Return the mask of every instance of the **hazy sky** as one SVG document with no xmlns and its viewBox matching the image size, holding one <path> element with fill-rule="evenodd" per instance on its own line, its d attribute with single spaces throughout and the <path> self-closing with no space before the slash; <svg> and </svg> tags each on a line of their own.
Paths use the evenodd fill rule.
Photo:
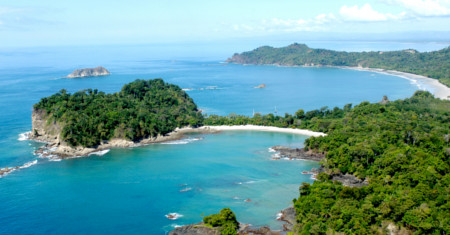
<svg viewBox="0 0 450 235">
<path fill-rule="evenodd" d="M 107 0 L 0 0 L 0 46 L 69 45 L 135 43 L 183 42 L 218 40 L 235 40 L 241 38 L 259 38 L 289 35 L 313 35 L 318 33 L 323 36 L 337 34 L 394 33 L 416 31 L 450 31 L 450 0 L 320 0 L 315 1 L 291 0 L 172 0 L 168 1 L 138 0 L 117 1 Z"/>
</svg>

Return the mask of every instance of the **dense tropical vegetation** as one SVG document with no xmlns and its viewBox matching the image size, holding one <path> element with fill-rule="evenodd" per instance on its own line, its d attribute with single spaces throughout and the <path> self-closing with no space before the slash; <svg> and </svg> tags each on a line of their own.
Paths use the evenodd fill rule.
<svg viewBox="0 0 450 235">
<path fill-rule="evenodd" d="M 234 213 L 231 209 L 227 208 L 223 208 L 218 214 L 214 214 L 206 216 L 203 219 L 204 224 L 211 227 L 216 228 L 218 228 L 222 235 L 230 235 L 237 234 L 237 230 L 239 227 L 239 222 L 238 222 Z"/>
<path fill-rule="evenodd" d="M 436 99 L 428 92 L 418 91 L 411 98 L 392 102 L 385 104 L 364 102 L 352 108 L 347 104 L 343 109 L 337 108 L 330 110 L 326 107 L 308 112 L 300 110 L 294 115 L 286 114 L 283 118 L 271 114 L 249 118 L 232 114 L 227 117 L 209 116 L 204 123 L 213 125 L 230 124 L 249 124 L 307 128 L 328 133 L 326 137 L 312 137 L 306 140 L 305 145 L 307 149 L 327 154 L 321 164 L 325 171 L 318 175 L 318 180 L 312 184 L 302 183 L 299 198 L 294 200 L 298 224 L 295 229 L 298 234 L 320 234 L 338 232 L 349 234 L 369 234 L 384 233 L 387 227 L 393 230 L 423 234 L 449 234 L 450 230 L 450 150 L 449 142 L 450 136 L 450 101 Z M 367 179 L 370 185 L 359 188 L 343 186 L 340 182 L 332 181 L 332 175 L 351 174 L 361 179 Z"/>
<path fill-rule="evenodd" d="M 450 47 L 437 51 L 421 53 L 413 49 L 399 51 L 377 52 L 345 52 L 322 49 L 312 49 L 305 45 L 296 43 L 289 46 L 280 48 L 276 48 L 265 46 L 256 49 L 252 51 L 234 55 L 228 62 L 251 64 L 273 64 L 289 66 L 302 66 L 306 65 L 331 66 L 350 66 L 354 67 L 359 66 L 373 68 L 378 68 L 413 73 L 437 79 L 445 85 L 450 86 Z"/>
<path fill-rule="evenodd" d="M 124 138 L 134 141 L 138 141 L 144 138 L 167 134 L 177 127 L 192 126 L 197 126 L 202 124 L 203 117 L 192 100 L 182 89 L 175 85 L 165 83 L 161 78 L 152 80 L 137 80 L 131 83 L 124 85 L 120 92 L 109 94 L 96 90 L 89 89 L 70 94 L 63 90 L 49 97 L 43 98 L 34 106 L 35 111 L 44 110 L 48 116 L 50 121 L 55 120 L 63 126 L 61 136 L 64 141 L 72 146 L 82 146 L 86 147 L 95 146 L 106 140 L 113 138 Z"/>
</svg>

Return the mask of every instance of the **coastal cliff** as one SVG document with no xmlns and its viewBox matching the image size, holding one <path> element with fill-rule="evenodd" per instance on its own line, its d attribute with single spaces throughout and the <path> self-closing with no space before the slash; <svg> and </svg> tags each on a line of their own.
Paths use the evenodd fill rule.
<svg viewBox="0 0 450 235">
<path fill-rule="evenodd" d="M 61 124 L 47 114 L 45 110 L 37 109 L 33 109 L 32 114 L 32 131 L 30 137 L 35 140 L 44 142 L 53 143 L 60 143 Z"/>
<path fill-rule="evenodd" d="M 99 66 L 95 68 L 90 68 L 78 69 L 74 70 L 71 74 L 67 75 L 66 79 L 67 78 L 88 77 L 110 75 L 110 73 L 106 68 Z"/>
</svg>

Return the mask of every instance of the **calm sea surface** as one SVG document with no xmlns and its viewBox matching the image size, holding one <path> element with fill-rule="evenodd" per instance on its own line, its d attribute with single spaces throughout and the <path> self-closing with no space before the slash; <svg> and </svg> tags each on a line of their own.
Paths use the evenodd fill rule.
<svg viewBox="0 0 450 235">
<path fill-rule="evenodd" d="M 280 224 L 275 219 L 278 211 L 290 205 L 293 198 L 298 196 L 298 188 L 301 182 L 313 182 L 308 176 L 300 173 L 318 166 L 316 162 L 302 161 L 271 160 L 270 146 L 279 145 L 301 147 L 306 137 L 287 134 L 241 131 L 225 132 L 220 134 L 187 136 L 184 140 L 129 149 L 114 149 L 103 155 L 54 162 L 39 158 L 32 153 L 43 144 L 20 139 L 20 134 L 31 130 L 31 112 L 33 103 L 64 88 L 71 92 L 93 87 L 106 92 L 118 92 L 123 85 L 137 79 L 162 78 L 185 89 L 205 113 L 224 115 L 231 113 L 251 115 L 253 111 L 263 113 L 293 113 L 300 108 L 311 110 L 327 106 L 331 108 L 349 103 L 357 104 L 362 101 L 377 102 L 386 94 L 391 100 L 410 97 L 418 87 L 406 79 L 376 73 L 330 68 L 288 68 L 269 66 L 246 66 L 221 63 L 232 53 L 252 49 L 242 45 L 236 49 L 206 46 L 195 47 L 160 45 L 156 46 L 132 46 L 0 49 L 0 168 L 8 166 L 22 166 L 27 163 L 35 164 L 16 171 L 0 179 L 0 234 L 21 234 L 132 233 L 163 234 L 178 225 L 199 222 L 204 215 L 217 212 L 227 206 L 237 213 L 237 217 L 242 222 L 279 228 Z M 374 50 L 415 48 L 424 51 L 443 48 L 442 44 L 355 44 L 355 51 L 370 48 Z M 61 79 L 75 69 L 102 65 L 111 71 L 112 75 L 103 77 L 75 79 Z M 350 48 L 351 44 L 317 43 L 313 46 L 334 49 Z M 169 212 L 184 215 L 175 221 L 165 217 Z M 261 84 L 267 84 L 265 89 L 252 88 Z"/>
</svg>

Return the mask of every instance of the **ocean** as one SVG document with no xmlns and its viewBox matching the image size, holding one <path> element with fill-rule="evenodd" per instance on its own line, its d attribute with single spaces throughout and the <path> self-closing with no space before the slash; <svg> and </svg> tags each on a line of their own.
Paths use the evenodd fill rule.
<svg viewBox="0 0 450 235">
<path fill-rule="evenodd" d="M 204 215 L 216 213 L 225 206 L 236 212 L 239 221 L 256 225 L 269 225 L 276 229 L 282 226 L 276 219 L 278 212 L 291 204 L 292 199 L 298 196 L 298 188 L 302 182 L 313 182 L 309 175 L 304 175 L 300 172 L 319 166 L 317 162 L 305 161 L 272 160 L 271 147 L 277 145 L 301 147 L 307 137 L 289 134 L 245 131 L 232 131 L 207 135 L 190 135 L 180 141 L 123 149 L 113 149 L 94 156 L 58 161 L 40 158 L 32 153 L 43 144 L 24 139 L 22 134 L 31 130 L 31 107 L 42 98 L 66 88 L 70 92 L 91 88 L 107 92 L 118 92 L 124 84 L 139 79 L 162 78 L 183 88 L 206 114 L 227 115 L 231 113 L 250 115 L 254 112 L 282 115 L 294 112 L 301 108 L 306 111 L 325 107 L 342 107 L 347 103 L 357 104 L 363 101 L 378 102 L 385 94 L 392 100 L 410 97 L 417 89 L 428 89 L 424 84 L 415 84 L 406 79 L 378 73 L 334 68 L 293 68 L 269 66 L 248 66 L 222 63 L 234 53 L 252 49 L 255 45 L 248 44 L 232 45 L 133 45 L 27 48 L 0 48 L 0 153 L 0 168 L 19 166 L 23 167 L 0 179 L 0 234 L 89 234 L 108 233 L 131 234 L 138 233 L 165 234 L 176 226 L 199 222 Z M 426 51 L 444 48 L 446 45 L 439 43 L 368 43 L 310 42 L 311 47 L 353 50 L 416 49 Z M 111 76 L 71 79 L 62 79 L 76 68 L 103 66 L 112 72 Z M 181 216 L 174 221 L 165 217 L 171 212 Z M 256 89 L 259 84 L 266 84 L 266 88 Z"/>
</svg>

